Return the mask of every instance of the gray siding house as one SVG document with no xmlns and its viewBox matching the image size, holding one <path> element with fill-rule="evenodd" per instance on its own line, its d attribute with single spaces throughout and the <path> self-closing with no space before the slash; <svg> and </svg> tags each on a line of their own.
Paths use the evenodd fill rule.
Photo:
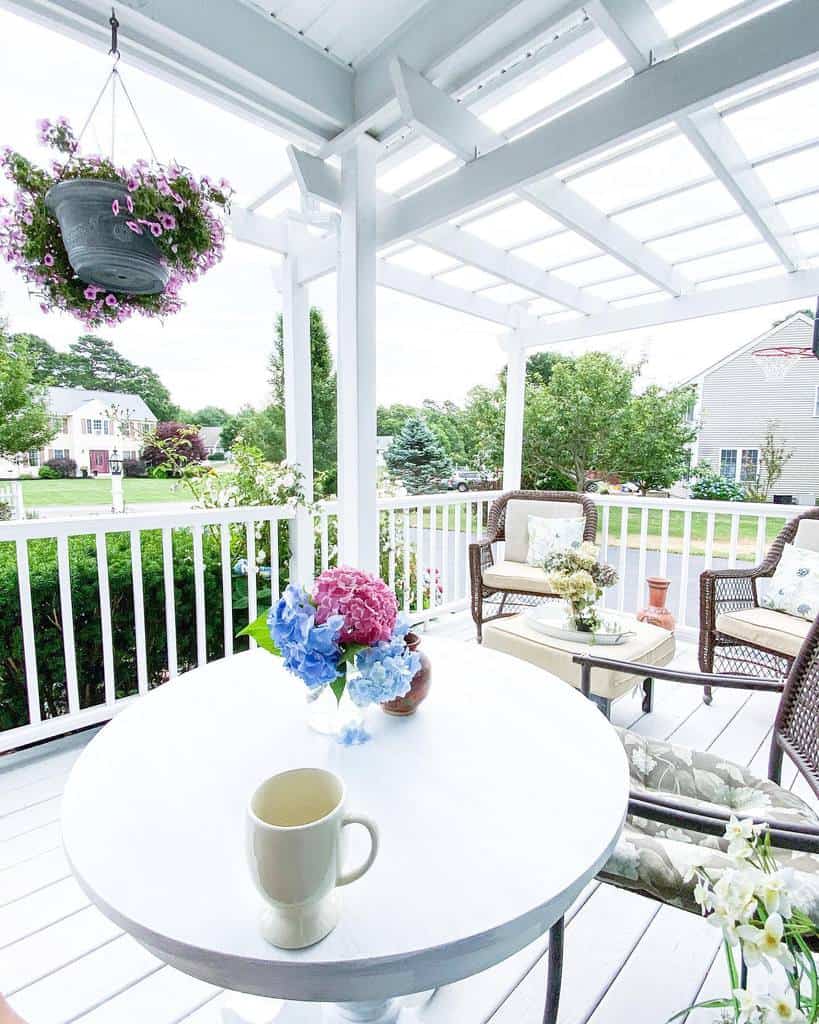
<svg viewBox="0 0 819 1024">
<path fill-rule="evenodd" d="M 769 498 L 790 496 L 801 504 L 819 504 L 819 361 L 811 356 L 798 359 L 783 380 L 768 380 L 753 357 L 755 351 L 776 346 L 798 347 L 809 351 L 812 343 L 813 318 L 797 312 L 779 325 L 718 362 L 688 382 L 697 386 L 698 398 L 694 415 L 701 425 L 692 454 L 692 465 L 704 460 L 724 476 L 741 483 L 755 479 L 758 471 L 759 456 L 769 422 L 775 422 L 777 439 L 794 453 Z"/>
</svg>

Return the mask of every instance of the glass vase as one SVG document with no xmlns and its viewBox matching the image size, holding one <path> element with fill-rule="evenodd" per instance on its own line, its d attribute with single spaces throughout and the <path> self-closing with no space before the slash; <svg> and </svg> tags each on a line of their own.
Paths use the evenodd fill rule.
<svg viewBox="0 0 819 1024">
<path fill-rule="evenodd" d="M 339 702 L 329 685 L 315 691 L 308 691 L 307 696 L 306 720 L 309 727 L 318 733 L 332 737 L 339 742 L 351 745 L 362 742 L 367 738 L 365 723 L 368 708 L 353 703 L 345 689 Z"/>
</svg>

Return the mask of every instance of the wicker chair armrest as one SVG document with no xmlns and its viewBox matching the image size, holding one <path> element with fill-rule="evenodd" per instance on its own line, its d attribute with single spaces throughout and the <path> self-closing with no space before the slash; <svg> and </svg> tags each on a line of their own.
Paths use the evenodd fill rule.
<svg viewBox="0 0 819 1024">
<path fill-rule="evenodd" d="M 474 580 L 479 580 L 484 569 L 489 567 L 494 564 L 494 559 L 492 551 L 493 538 L 486 536 L 469 544 L 469 558 L 470 572 Z"/>
<path fill-rule="evenodd" d="M 629 797 L 628 813 L 674 827 L 684 828 L 716 836 L 722 836 L 732 815 L 730 810 L 723 811 L 700 808 L 658 793 L 632 792 Z M 810 853 L 819 853 L 819 826 L 806 823 L 781 822 L 774 819 L 753 818 L 754 823 L 768 826 L 773 845 L 779 848 Z"/>
<path fill-rule="evenodd" d="M 584 677 L 588 675 L 590 683 L 591 668 L 596 667 L 605 668 L 615 672 L 698 685 L 708 685 L 715 688 L 740 689 L 762 692 L 782 692 L 785 683 L 769 679 L 739 675 L 702 673 L 659 667 L 637 662 L 624 662 L 588 654 L 581 654 L 573 656 L 573 661 L 582 667 Z M 584 694 L 589 695 L 581 684 Z"/>
</svg>

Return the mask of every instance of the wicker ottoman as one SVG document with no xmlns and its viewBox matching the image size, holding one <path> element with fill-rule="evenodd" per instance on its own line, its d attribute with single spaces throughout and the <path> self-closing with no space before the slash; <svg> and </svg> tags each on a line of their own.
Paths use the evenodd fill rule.
<svg viewBox="0 0 819 1024">
<path fill-rule="evenodd" d="M 525 614 L 518 614 L 485 624 L 483 632 L 483 646 L 509 654 L 535 664 L 580 690 L 581 668 L 572 661 L 574 655 L 590 652 L 589 645 L 560 640 L 540 633 L 527 623 Z M 622 644 L 614 646 L 594 646 L 595 654 L 621 661 L 635 661 L 657 667 L 667 666 L 675 655 L 674 634 L 655 626 L 638 622 L 633 616 L 619 616 L 628 620 L 628 628 L 637 635 Z M 609 718 L 612 702 L 627 693 L 640 678 L 596 668 L 592 674 L 592 697 Z M 643 710 L 649 713 L 653 705 L 653 681 L 649 678 L 643 680 L 644 691 Z"/>
</svg>

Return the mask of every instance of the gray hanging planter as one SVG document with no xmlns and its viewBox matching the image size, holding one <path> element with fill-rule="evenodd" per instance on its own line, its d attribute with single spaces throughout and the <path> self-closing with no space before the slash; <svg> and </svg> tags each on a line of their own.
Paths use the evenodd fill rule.
<svg viewBox="0 0 819 1024">
<path fill-rule="evenodd" d="M 135 295 L 159 294 L 163 291 L 169 279 L 169 270 L 162 264 L 160 251 L 149 233 L 137 234 L 126 226 L 127 214 L 113 215 L 112 204 L 114 200 L 124 201 L 125 187 L 117 183 L 95 179 L 76 178 L 60 182 L 51 188 L 45 198 L 46 204 L 57 219 L 70 264 L 81 280 L 117 293 Z"/>
</svg>

